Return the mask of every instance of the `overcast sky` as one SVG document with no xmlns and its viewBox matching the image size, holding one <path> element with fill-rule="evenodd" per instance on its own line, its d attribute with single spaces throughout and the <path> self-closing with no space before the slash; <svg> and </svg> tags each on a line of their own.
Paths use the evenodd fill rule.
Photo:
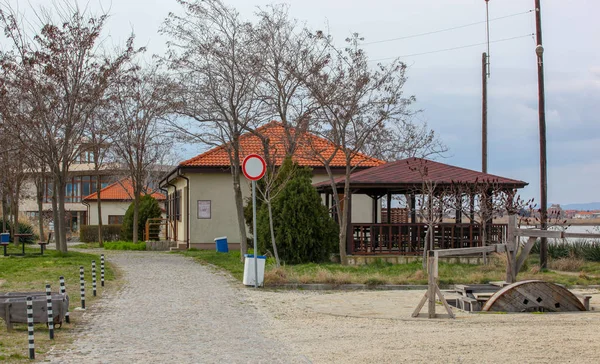
<svg viewBox="0 0 600 364">
<path fill-rule="evenodd" d="M 600 26 L 596 18 L 600 12 L 600 2 L 596 0 L 542 0 L 542 13 L 546 87 L 546 114 L 548 146 L 548 202 L 569 203 L 600 201 L 600 69 Z M 399 56 L 410 66 L 406 91 L 418 99 L 413 108 L 423 110 L 419 118 L 428 122 L 450 149 L 448 156 L 442 162 L 477 170 L 481 169 L 481 53 L 486 50 L 485 45 L 467 46 L 485 42 L 485 23 L 453 30 L 400 40 L 364 45 L 371 59 L 376 60 Z M 529 182 L 522 195 L 539 199 L 539 147 L 535 42 L 530 34 L 535 33 L 534 0 L 489 0 L 490 19 L 501 18 L 490 22 L 491 77 L 489 81 L 489 151 L 488 172 Z M 366 43 L 410 36 L 485 21 L 485 0 L 372 0 L 368 1 L 336 0 L 288 0 L 291 14 L 314 29 L 328 29 L 340 45 L 350 32 L 360 32 Z M 147 45 L 150 53 L 163 53 L 165 39 L 156 33 L 168 12 L 182 12 L 175 0 L 85 0 L 92 10 L 109 9 L 111 17 L 106 30 L 114 44 L 122 44 L 132 30 L 136 33 L 137 45 Z M 244 17 L 251 18 L 256 7 L 279 2 L 256 0 L 227 0 L 227 4 L 236 7 Z M 464 47 L 450 51 L 422 54 L 456 47 Z M 192 149 L 183 157 L 188 157 L 201 151 Z M 29 0 L 34 5 L 49 1 Z"/>
</svg>

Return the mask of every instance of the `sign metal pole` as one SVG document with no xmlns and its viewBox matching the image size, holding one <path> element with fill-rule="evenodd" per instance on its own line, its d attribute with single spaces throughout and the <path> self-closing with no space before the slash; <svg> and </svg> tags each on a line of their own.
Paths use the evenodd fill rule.
<svg viewBox="0 0 600 364">
<path fill-rule="evenodd" d="M 255 288 L 258 288 L 258 272 L 257 261 L 258 263 L 257 257 L 258 253 L 257 240 L 256 214 L 256 181 L 252 180 L 252 187 L 253 209 L 253 230 L 254 252 L 254 260 L 255 282 Z"/>
</svg>

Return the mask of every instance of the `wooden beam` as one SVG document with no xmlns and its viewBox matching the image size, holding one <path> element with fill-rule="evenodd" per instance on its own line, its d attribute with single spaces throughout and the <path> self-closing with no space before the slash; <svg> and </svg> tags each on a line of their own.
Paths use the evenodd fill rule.
<svg viewBox="0 0 600 364">
<path fill-rule="evenodd" d="M 541 230 L 535 229 L 516 229 L 516 234 L 519 236 L 534 237 L 557 238 L 571 238 L 596 239 L 600 239 L 600 234 L 586 233 L 572 233 L 560 231 Z"/>
<path fill-rule="evenodd" d="M 504 252 L 505 248 L 504 244 L 498 244 L 494 245 L 480 247 L 462 248 L 452 249 L 434 250 L 433 252 L 437 257 L 454 256 L 464 255 L 479 254 L 485 252 Z"/>
<path fill-rule="evenodd" d="M 520 255 L 516 263 L 515 268 L 514 275 L 515 273 L 515 278 L 527 258 L 537 239 L 534 237 L 530 237 L 527 242 L 524 246 Z"/>
</svg>

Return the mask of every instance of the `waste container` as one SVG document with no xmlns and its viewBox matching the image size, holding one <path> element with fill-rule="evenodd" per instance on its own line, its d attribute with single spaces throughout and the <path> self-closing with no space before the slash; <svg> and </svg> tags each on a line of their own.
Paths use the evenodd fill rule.
<svg viewBox="0 0 600 364">
<path fill-rule="evenodd" d="M 219 252 L 228 253 L 228 247 L 227 238 L 226 236 L 224 237 L 219 237 L 214 239 L 216 246 L 216 251 Z"/>
<path fill-rule="evenodd" d="M 10 240 L 10 233 L 0 233 L 0 244 L 9 244 Z"/>
<path fill-rule="evenodd" d="M 253 254 L 245 254 L 244 267 L 243 284 L 253 286 L 255 285 L 255 274 L 254 263 L 255 259 Z M 264 273 L 266 258 L 266 256 L 257 256 L 258 278 L 258 286 L 262 286 L 264 279 Z"/>
</svg>

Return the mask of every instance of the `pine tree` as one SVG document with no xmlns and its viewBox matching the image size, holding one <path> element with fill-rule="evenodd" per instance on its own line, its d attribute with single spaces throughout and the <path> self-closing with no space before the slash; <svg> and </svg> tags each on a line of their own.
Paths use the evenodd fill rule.
<svg viewBox="0 0 600 364">
<path fill-rule="evenodd" d="M 287 264 L 296 264 L 310 262 L 320 262 L 328 260 L 337 247 L 338 229 L 337 225 L 331 218 L 319 195 L 312 185 L 312 174 L 309 168 L 297 168 L 292 179 L 288 181 L 284 189 L 272 203 L 274 228 L 277 246 L 281 260 Z M 264 203 L 260 208 L 257 218 L 257 237 L 260 251 L 270 250 L 270 241 L 269 220 L 267 207 Z"/>
</svg>

